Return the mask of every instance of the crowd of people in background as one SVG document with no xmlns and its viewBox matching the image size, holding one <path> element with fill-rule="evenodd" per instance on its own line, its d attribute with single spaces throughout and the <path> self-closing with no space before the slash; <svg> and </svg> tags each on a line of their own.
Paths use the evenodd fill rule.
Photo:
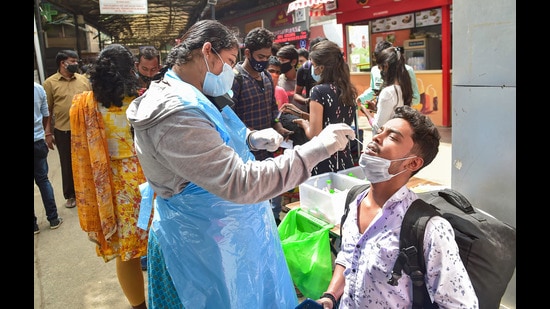
<svg viewBox="0 0 550 309">
<path fill-rule="evenodd" d="M 402 52 L 387 41 L 378 42 L 373 55 L 376 64 L 371 71 L 371 86 L 361 95 L 351 81 L 350 69 L 339 45 L 322 36 L 310 40 L 308 49 L 274 43 L 274 33 L 263 27 L 252 28 L 243 39 L 244 50 L 239 60 L 239 40 L 229 28 L 215 20 L 203 20 L 194 24 L 168 53 L 163 65 L 158 49 L 143 45 L 135 56 L 126 45 L 114 44 L 105 47 L 93 61 L 80 70 L 78 53 L 69 49 L 56 54 L 57 71 L 40 84 L 35 83 L 35 177 L 51 229 L 59 228 L 63 220 L 58 214 L 52 186 L 48 178 L 47 154 L 57 146 L 61 167 L 65 208 L 77 208 L 80 226 L 95 245 L 96 254 L 106 262 L 116 260 L 116 274 L 123 292 L 132 308 L 295 308 L 298 304 L 297 292 L 287 266 L 278 233 L 282 195 L 315 175 L 347 169 L 356 165 L 349 143 L 356 138 L 357 109 L 364 113 L 372 127 L 373 137 L 357 160 L 373 186 L 358 198 L 343 226 L 342 247 L 336 258 L 332 280 L 325 293 L 315 301 L 327 308 L 366 308 L 374 302 L 384 308 L 411 307 L 410 281 L 402 280 L 398 286 L 381 285 L 398 248 L 395 230 L 400 227 L 399 217 L 417 196 L 405 186 L 409 178 L 431 162 L 437 153 L 439 133 L 429 118 L 410 107 L 419 101 L 416 79 Z M 441 241 L 434 236 L 432 254 L 438 256 L 440 272 L 427 273 L 430 296 L 441 306 L 459 304 L 466 308 L 477 308 L 477 299 L 471 285 L 459 291 L 448 278 L 460 277 L 468 281 L 468 275 L 459 261 L 457 243 Z M 447 239 L 454 239 L 448 221 L 442 219 L 429 226 L 434 233 L 443 233 Z M 374 223 L 393 227 L 367 233 Z M 388 240 L 384 246 L 388 253 L 380 256 L 379 239 Z M 34 233 L 38 235 L 40 228 L 34 215 Z M 143 270 L 147 270 L 148 288 L 146 293 Z M 452 253 L 450 258 L 441 255 L 442 249 Z M 282 148 L 283 141 L 291 144 Z"/>
<path fill-rule="evenodd" d="M 235 76 L 232 87 L 235 114 L 236 113 L 250 131 L 267 129 L 271 128 L 288 139 L 290 131 L 282 126 L 280 122 L 274 120 L 277 116 L 279 110 L 275 94 L 275 85 L 272 76 L 267 70 L 269 63 L 274 36 L 272 32 L 265 28 L 260 27 L 252 29 L 248 32 L 244 39 L 244 60 L 236 64 L 234 68 Z M 280 195 L 270 199 L 272 209 L 277 225 L 280 221 L 280 217 L 282 197 Z M 263 149 L 252 151 L 256 160 L 263 160 L 274 157 L 274 152 Z"/>
</svg>

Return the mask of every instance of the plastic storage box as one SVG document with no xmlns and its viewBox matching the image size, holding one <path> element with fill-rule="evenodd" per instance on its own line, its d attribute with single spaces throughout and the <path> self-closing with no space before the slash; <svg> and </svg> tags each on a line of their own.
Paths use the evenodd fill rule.
<svg viewBox="0 0 550 309">
<path fill-rule="evenodd" d="M 345 174 L 339 174 L 330 172 L 311 177 L 299 186 L 300 204 L 301 209 L 312 215 L 329 223 L 334 224 L 339 224 L 345 208 L 344 203 L 348 192 L 350 188 L 356 185 L 368 183 L 358 178 L 348 176 Z M 333 193 L 328 191 L 332 189 Z"/>
<path fill-rule="evenodd" d="M 358 179 L 367 181 L 366 177 L 361 167 L 360 166 L 357 166 L 343 170 L 337 172 L 337 174 L 341 174 L 346 175 L 352 177 L 358 178 Z"/>
</svg>

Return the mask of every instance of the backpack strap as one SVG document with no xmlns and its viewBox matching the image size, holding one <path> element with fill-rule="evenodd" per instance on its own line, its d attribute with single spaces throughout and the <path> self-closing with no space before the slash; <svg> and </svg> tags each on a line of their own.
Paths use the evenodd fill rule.
<svg viewBox="0 0 550 309">
<path fill-rule="evenodd" d="M 239 87 L 238 88 L 238 93 L 235 92 L 235 89 L 233 89 L 233 97 L 237 98 L 238 97 L 240 96 L 240 92 L 242 91 L 243 79 L 242 73 L 240 72 L 238 67 L 236 65 L 233 69 L 233 73 L 235 74 L 235 79 L 238 83 Z"/>
<path fill-rule="evenodd" d="M 354 200 L 355 200 L 360 193 L 366 190 L 370 187 L 370 183 L 365 183 L 367 184 L 362 184 L 356 185 L 350 188 L 346 196 L 344 207 L 344 211 L 340 221 L 340 237 L 336 237 L 331 240 L 331 252 L 335 255 L 337 255 L 340 249 L 341 244 L 342 228 L 346 218 L 349 212 L 349 204 Z"/>
<path fill-rule="evenodd" d="M 366 190 L 370 187 L 370 183 L 365 183 L 367 184 L 362 184 L 356 185 L 349 189 L 349 190 L 346 197 L 344 208 L 344 212 L 341 218 L 340 227 L 340 235 L 342 235 L 342 227 L 347 216 L 349 212 L 349 204 L 362 192 Z"/>
<path fill-rule="evenodd" d="M 423 242 L 426 225 L 430 218 L 434 216 L 440 215 L 434 206 L 421 199 L 417 199 L 411 204 L 404 217 L 402 223 L 400 235 L 400 251 L 388 282 L 391 285 L 396 286 L 403 272 L 410 276 L 413 283 L 413 308 L 429 308 L 433 306 L 429 297 L 425 283 L 424 278 L 426 271 L 426 267 L 423 254 Z"/>
<path fill-rule="evenodd" d="M 267 74 L 268 79 L 269 79 L 272 86 L 272 101 L 276 103 L 275 92 L 276 92 L 275 89 L 277 85 L 275 85 L 271 75 L 265 68 L 263 72 L 266 76 Z"/>
</svg>

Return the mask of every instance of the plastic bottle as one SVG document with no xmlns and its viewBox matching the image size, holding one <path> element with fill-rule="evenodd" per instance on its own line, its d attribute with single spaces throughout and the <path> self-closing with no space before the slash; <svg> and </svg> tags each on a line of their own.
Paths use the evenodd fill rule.
<svg viewBox="0 0 550 309">
<path fill-rule="evenodd" d="M 332 181 L 331 179 L 327 179 L 326 182 L 327 187 L 326 185 L 326 187 L 329 193 L 333 194 L 334 193 L 335 193 L 334 189 L 332 187 Z"/>
</svg>

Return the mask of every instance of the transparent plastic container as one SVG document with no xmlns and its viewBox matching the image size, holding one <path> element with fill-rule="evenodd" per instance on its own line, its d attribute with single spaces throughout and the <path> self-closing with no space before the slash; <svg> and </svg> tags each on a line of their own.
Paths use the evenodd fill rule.
<svg viewBox="0 0 550 309">
<path fill-rule="evenodd" d="M 357 166 L 343 170 L 337 172 L 337 174 L 341 174 L 357 178 L 361 180 L 367 181 L 367 179 L 361 167 L 360 166 Z"/>
<path fill-rule="evenodd" d="M 300 206 L 302 210 L 326 222 L 333 224 L 339 224 L 344 211 L 346 196 L 350 188 L 356 185 L 368 183 L 358 178 L 347 176 L 346 174 L 328 173 L 312 176 L 299 186 Z M 330 193 L 327 187 L 327 180 L 330 180 L 330 185 L 334 193 Z"/>
</svg>

